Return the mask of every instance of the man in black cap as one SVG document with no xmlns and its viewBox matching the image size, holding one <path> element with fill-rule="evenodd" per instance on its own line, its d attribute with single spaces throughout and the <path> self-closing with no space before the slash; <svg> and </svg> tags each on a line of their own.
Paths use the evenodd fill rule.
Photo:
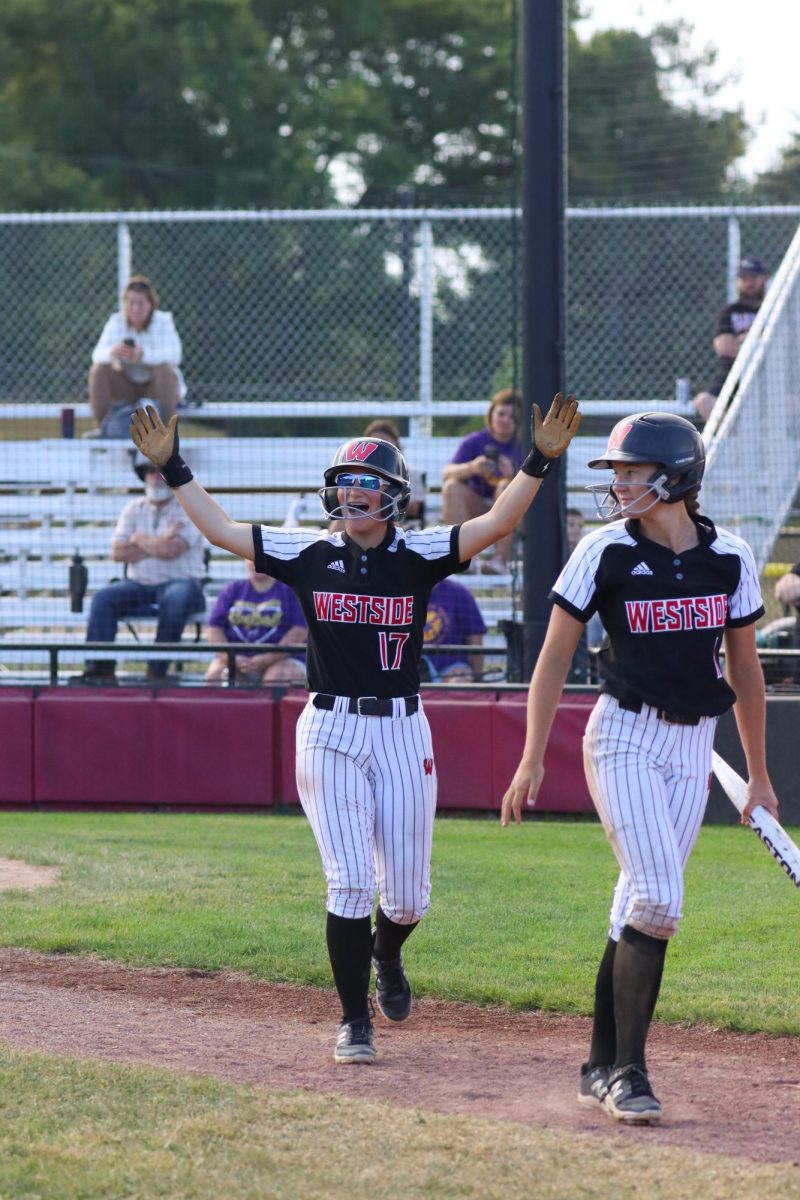
<svg viewBox="0 0 800 1200">
<path fill-rule="evenodd" d="M 742 344 L 763 301 L 768 273 L 762 261 L 757 256 L 749 255 L 741 260 L 737 277 L 738 293 L 737 300 L 725 307 L 719 317 L 713 343 L 714 350 L 719 359 L 718 372 L 708 389 L 697 394 L 694 399 L 694 405 L 702 420 L 707 420 Z"/>
</svg>

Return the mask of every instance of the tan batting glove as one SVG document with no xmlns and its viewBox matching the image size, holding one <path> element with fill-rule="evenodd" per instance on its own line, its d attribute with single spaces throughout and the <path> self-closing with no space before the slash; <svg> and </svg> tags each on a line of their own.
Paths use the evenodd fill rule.
<svg viewBox="0 0 800 1200">
<path fill-rule="evenodd" d="M 537 404 L 532 405 L 532 447 L 520 468 L 523 473 L 535 478 L 544 478 L 549 472 L 555 459 L 559 457 L 566 449 L 579 427 L 580 419 L 577 402 L 574 396 L 564 397 L 563 393 L 557 393 L 546 416 L 543 421 Z"/>
<path fill-rule="evenodd" d="M 161 469 L 177 450 L 177 415 L 172 416 L 169 423 L 165 426 L 157 410 L 150 405 L 143 410 L 138 408 L 132 413 L 130 430 L 132 439 L 138 450 L 156 466 Z"/>
<path fill-rule="evenodd" d="M 565 396 L 560 391 L 554 398 L 550 408 L 543 421 L 538 405 L 533 404 L 532 439 L 536 449 L 548 459 L 555 459 L 564 452 L 579 429 L 581 418 L 578 408 L 578 403 L 574 395 Z"/>
<path fill-rule="evenodd" d="M 173 488 L 180 487 L 192 481 L 193 477 L 191 470 L 181 457 L 179 451 L 178 418 L 175 414 L 165 427 L 157 410 L 150 405 L 143 411 L 135 409 L 131 419 L 131 436 L 139 451 L 157 467 L 166 483 Z"/>
</svg>

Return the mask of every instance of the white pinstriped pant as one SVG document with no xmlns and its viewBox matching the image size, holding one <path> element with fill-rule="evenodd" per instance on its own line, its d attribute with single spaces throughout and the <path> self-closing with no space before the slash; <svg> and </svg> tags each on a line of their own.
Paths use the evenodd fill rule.
<svg viewBox="0 0 800 1200">
<path fill-rule="evenodd" d="M 617 941 L 626 923 L 653 937 L 669 938 L 676 933 L 682 913 L 685 865 L 698 835 L 707 803 L 716 717 L 702 717 L 698 726 L 670 725 L 658 718 L 655 709 L 644 704 L 639 714 L 622 710 L 614 697 L 602 693 L 588 721 L 584 739 L 584 765 L 589 790 L 620 867 L 610 913 L 610 936 Z"/>
<path fill-rule="evenodd" d="M 328 911 L 341 917 L 360 918 L 371 915 L 377 889 L 385 916 L 399 925 L 419 921 L 429 906 L 431 849 L 437 785 L 430 728 L 421 706 L 416 714 L 390 717 L 360 716 L 347 713 L 347 700 L 338 697 L 333 711 L 317 710 L 309 701 L 298 719 L 296 742 L 296 777 L 301 804 L 311 825 L 319 849 L 326 879 Z M 401 701 L 396 711 L 405 711 Z"/>
</svg>

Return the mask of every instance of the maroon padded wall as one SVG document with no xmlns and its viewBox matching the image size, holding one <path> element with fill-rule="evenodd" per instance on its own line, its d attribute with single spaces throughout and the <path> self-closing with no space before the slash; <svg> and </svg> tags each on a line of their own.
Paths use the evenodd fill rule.
<svg viewBox="0 0 800 1200">
<path fill-rule="evenodd" d="M 544 760 L 545 775 L 536 806 L 538 812 L 592 812 L 593 806 L 585 781 L 582 757 L 582 738 L 586 723 L 596 698 L 595 694 L 567 693 L 562 699 L 554 720 Z M 500 694 L 492 707 L 494 760 L 493 775 L 495 789 L 493 806 L 498 807 L 518 764 L 524 747 L 527 701 L 526 693 Z"/>
<path fill-rule="evenodd" d="M 0 736 L 6 748 L 7 769 L 0 779 L 0 803 L 113 807 L 265 808 L 277 804 L 298 805 L 294 766 L 296 722 L 308 694 L 298 688 L 275 700 L 270 690 L 42 688 L 37 694 L 27 689 L 0 689 Z M 424 693 L 424 705 L 432 730 L 441 809 L 497 811 L 519 759 L 524 741 L 526 694 L 463 691 Z M 594 695 L 567 694 L 558 709 L 545 761 L 546 775 L 537 810 L 578 813 L 593 809 L 582 774 L 581 739 Z"/>
<path fill-rule="evenodd" d="M 152 802 L 159 806 L 269 807 L 274 803 L 276 758 L 275 734 L 276 702 L 269 690 L 231 692 L 209 689 L 186 691 L 170 689 L 157 693 L 154 700 L 153 744 L 155 765 Z"/>
<path fill-rule="evenodd" d="M 308 694 L 304 691 L 291 691 L 284 696 L 280 702 L 277 722 L 278 732 L 278 739 L 281 749 L 276 796 L 276 802 L 288 805 L 300 805 L 295 781 L 295 749 L 296 745 L 295 728 L 300 714 L 308 699 Z"/>
<path fill-rule="evenodd" d="M 491 706 L 493 696 L 477 693 L 442 694 L 423 696 L 425 711 L 431 726 L 438 782 L 438 808 L 490 808 L 492 787 Z M 280 703 L 279 724 L 279 738 L 282 749 L 279 796 L 282 802 L 291 806 L 299 803 L 295 781 L 295 728 L 298 717 L 307 700 L 306 693 L 294 693 L 284 697 Z"/>
<path fill-rule="evenodd" d="M 294 771 L 295 725 L 307 695 L 299 689 L 276 701 L 269 691 L 113 689 L 0 687 L 0 806 L 21 807 L 33 804 L 111 809 L 125 807 L 266 807 L 274 803 L 297 804 Z M 441 808 L 497 810 L 518 762 L 524 741 L 526 694 L 522 692 L 424 692 L 424 704 L 432 726 Z M 592 808 L 582 771 L 581 737 L 596 694 L 566 692 L 559 706 L 545 759 L 546 774 L 537 808 L 539 812 L 590 812 Z M 800 706 L 797 696 L 769 697 L 767 704 L 768 757 L 785 824 L 800 823 L 794 731 Z M 717 745 L 741 769 L 741 748 L 731 713 L 721 720 Z M 713 784 L 707 820 L 714 822 L 739 819 Z"/>
<path fill-rule="evenodd" d="M 445 692 L 423 692 L 424 709 L 431 726 L 438 781 L 438 808 L 497 810 L 519 760 L 524 742 L 527 693 Z M 547 774 L 537 807 L 538 811 L 575 812 L 594 811 L 583 776 L 581 740 L 595 694 L 568 694 L 559 706 L 545 760 Z M 303 692 L 284 697 L 280 704 L 278 737 L 282 748 L 279 796 L 284 804 L 298 804 L 294 770 L 296 720 L 307 699 Z"/>
<path fill-rule="evenodd" d="M 0 771 L 0 804 L 18 806 L 31 804 L 33 799 L 33 695 L 30 689 L 9 687 L 0 689 Z"/>
<path fill-rule="evenodd" d="M 487 810 L 493 807 L 493 776 L 492 709 L 495 696 L 478 693 L 435 692 L 423 695 L 424 709 L 431 727 L 438 784 L 438 809 L 472 809 Z"/>
<path fill-rule="evenodd" d="M 45 688 L 36 697 L 34 704 L 34 802 L 39 803 L 97 805 L 103 807 L 150 804 L 153 790 L 153 700 L 150 692 L 135 688 L 104 689 L 88 688 Z"/>
</svg>

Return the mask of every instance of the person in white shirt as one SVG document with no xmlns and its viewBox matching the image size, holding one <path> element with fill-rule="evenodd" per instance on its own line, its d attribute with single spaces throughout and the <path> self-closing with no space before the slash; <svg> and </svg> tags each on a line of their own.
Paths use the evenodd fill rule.
<svg viewBox="0 0 800 1200">
<path fill-rule="evenodd" d="M 152 282 L 144 276 L 136 275 L 130 278 L 123 293 L 121 309 L 109 317 L 93 352 L 88 386 L 90 406 L 98 428 L 111 407 L 121 402 L 134 406 L 144 398 L 155 402 L 165 420 L 174 414 L 186 390 L 180 368 L 182 349 L 172 314 L 159 308 L 159 296 Z"/>
<path fill-rule="evenodd" d="M 122 509 L 112 537 L 111 557 L 114 562 L 126 564 L 126 577 L 99 589 L 92 597 L 87 628 L 87 642 L 115 641 L 119 620 L 127 615 L 146 615 L 157 613 L 156 642 L 178 642 L 189 615 L 203 611 L 205 603 L 202 587 L 205 543 L 202 534 L 185 516 L 173 493 L 150 462 L 141 461 L 133 467 L 145 484 L 145 496 L 131 500 Z M 71 684 L 115 685 L 115 660 L 87 660 L 84 672 L 69 679 Z M 169 664 L 165 658 L 149 661 L 146 676 L 149 683 L 164 681 Z"/>
</svg>

